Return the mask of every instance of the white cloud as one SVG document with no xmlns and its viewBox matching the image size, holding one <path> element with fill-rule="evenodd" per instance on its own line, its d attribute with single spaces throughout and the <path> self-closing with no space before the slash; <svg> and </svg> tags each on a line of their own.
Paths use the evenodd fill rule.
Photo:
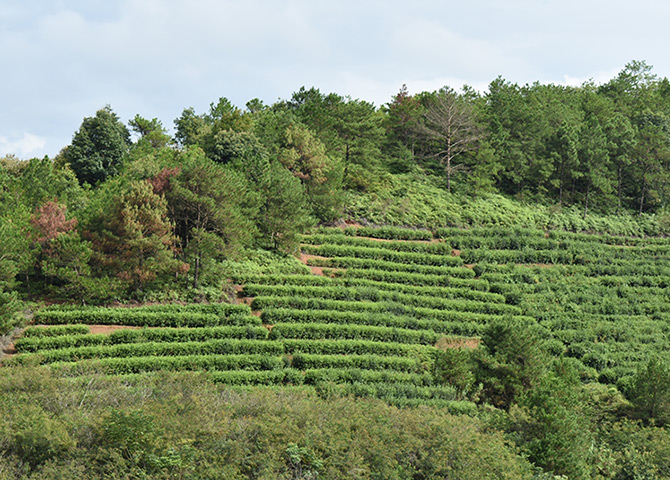
<svg viewBox="0 0 670 480">
<path fill-rule="evenodd" d="M 564 75 L 560 84 L 573 87 L 578 87 L 584 84 L 584 83 L 593 81 L 597 86 L 608 82 L 612 79 L 616 77 L 623 67 L 623 66 L 605 71 L 596 72 L 595 74 L 588 77 L 580 77 L 569 75 Z"/>
<path fill-rule="evenodd" d="M 25 133 L 19 138 L 14 138 L 10 139 L 4 136 L 0 136 L 0 154 L 2 155 L 13 154 L 20 158 L 24 158 L 45 147 L 46 143 L 46 139 L 29 133 Z"/>
</svg>

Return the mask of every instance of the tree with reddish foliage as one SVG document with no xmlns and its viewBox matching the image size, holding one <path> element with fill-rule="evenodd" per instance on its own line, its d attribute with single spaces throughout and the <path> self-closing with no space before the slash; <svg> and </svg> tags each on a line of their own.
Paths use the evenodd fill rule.
<svg viewBox="0 0 670 480">
<path fill-rule="evenodd" d="M 404 147 L 411 150 L 412 154 L 414 150 L 413 143 L 413 137 L 420 120 L 422 108 L 420 103 L 417 99 L 410 95 L 406 84 L 403 84 L 399 92 L 387 106 L 388 112 L 388 130 L 402 143 Z"/>
<path fill-rule="evenodd" d="M 33 228 L 31 235 L 36 241 L 40 251 L 37 257 L 36 269 L 49 289 L 55 288 L 58 294 L 70 298 L 75 298 L 84 304 L 89 292 L 91 269 L 89 264 L 92 254 L 91 243 L 83 240 L 75 229 L 78 222 L 76 218 L 66 219 L 66 206 L 59 203 L 54 199 L 37 208 L 30 219 L 30 223 Z"/>
<path fill-rule="evenodd" d="M 170 179 L 178 175 L 182 171 L 178 166 L 173 168 L 164 168 L 157 174 L 153 177 L 147 179 L 147 181 L 152 187 L 154 193 L 159 195 L 165 193 L 165 191 L 169 189 L 170 183 Z"/>
<path fill-rule="evenodd" d="M 33 227 L 36 235 L 36 240 L 43 246 L 47 245 L 51 240 L 55 239 L 58 235 L 72 231 L 77 226 L 77 219 L 73 218 L 67 221 L 65 214 L 67 207 L 59 203 L 54 199 L 37 208 L 30 219 L 30 223 Z"/>
<path fill-rule="evenodd" d="M 167 202 L 164 197 L 155 194 L 152 185 L 147 182 L 132 181 L 124 189 L 108 198 L 109 203 L 103 206 L 95 220 L 91 224 L 91 236 L 96 253 L 96 259 L 103 271 L 109 270 L 126 284 L 131 291 L 140 292 L 155 282 L 177 277 L 188 270 L 188 265 L 174 258 L 177 251 L 173 225 L 167 218 Z"/>
</svg>

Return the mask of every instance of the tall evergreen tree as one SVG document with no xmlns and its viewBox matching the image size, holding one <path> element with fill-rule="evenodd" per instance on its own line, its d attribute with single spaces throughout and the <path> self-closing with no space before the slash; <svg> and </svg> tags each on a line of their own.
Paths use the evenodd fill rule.
<svg viewBox="0 0 670 480">
<path fill-rule="evenodd" d="M 128 130 L 109 106 L 98 111 L 94 117 L 85 118 L 79 130 L 75 133 L 71 145 L 65 149 L 64 156 L 80 182 L 94 185 L 106 179 L 119 173 L 124 155 L 128 152 L 130 144 L 130 135 Z"/>
</svg>

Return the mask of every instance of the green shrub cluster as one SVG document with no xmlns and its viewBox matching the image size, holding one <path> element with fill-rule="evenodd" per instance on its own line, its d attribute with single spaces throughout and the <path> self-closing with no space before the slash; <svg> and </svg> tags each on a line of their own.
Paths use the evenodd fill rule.
<svg viewBox="0 0 670 480">
<path fill-rule="evenodd" d="M 203 313 L 184 311 L 135 311 L 135 309 L 91 307 L 86 309 L 66 310 L 40 310 L 35 313 L 34 322 L 44 324 L 71 324 L 140 326 L 163 327 L 200 327 L 222 325 L 244 325 L 257 323 L 257 319 L 248 314 L 235 313 L 225 317 L 215 313 Z"/>
<path fill-rule="evenodd" d="M 434 348 L 428 345 L 408 344 L 394 342 L 359 340 L 337 340 L 327 341 L 307 339 L 283 339 L 281 343 L 283 344 L 285 353 L 290 354 L 302 353 L 307 354 L 336 355 L 344 355 L 353 354 L 357 355 L 370 354 L 396 356 L 405 356 L 428 357 L 434 353 Z"/>
<path fill-rule="evenodd" d="M 314 234 L 312 235 L 304 235 L 302 239 L 302 244 L 317 246 L 331 245 L 361 247 L 390 250 L 400 252 L 411 252 L 450 256 L 453 250 L 450 244 L 442 242 L 393 241 L 395 240 L 381 241 L 343 235 L 328 235 Z"/>
<path fill-rule="evenodd" d="M 311 258 L 306 262 L 310 265 L 315 266 L 337 268 L 373 269 L 378 271 L 395 272 L 405 272 L 428 275 L 434 275 L 452 277 L 461 277 L 470 278 L 474 275 L 470 273 L 466 273 L 468 269 L 462 268 L 463 261 L 458 257 L 445 257 L 445 261 L 451 262 L 456 266 L 440 266 L 396 263 L 390 261 L 350 257 L 335 257 L 331 258 Z M 458 278 L 454 278 L 453 281 L 458 281 Z M 473 282 L 474 286 L 478 282 Z"/>
<path fill-rule="evenodd" d="M 15 347 L 18 352 L 33 352 L 41 350 L 84 346 L 103 345 L 111 345 L 148 342 L 175 342 L 204 341 L 212 339 L 240 338 L 257 339 L 266 339 L 268 332 L 264 327 L 256 326 L 227 326 L 223 327 L 183 328 L 131 329 L 118 330 L 109 334 L 64 335 L 55 337 L 23 337 L 16 340 Z"/>
<path fill-rule="evenodd" d="M 310 324 L 282 323 L 273 327 L 270 333 L 270 340 L 288 339 L 334 339 L 369 340 L 373 341 L 431 345 L 437 341 L 439 335 L 431 331 L 421 331 L 387 327 L 352 325 L 326 324 Z"/>
<path fill-rule="evenodd" d="M 416 372 L 422 370 L 418 359 L 383 355 L 367 354 L 330 355 L 322 354 L 308 354 L 300 353 L 292 356 L 291 367 L 301 370 L 327 368 L 349 368 L 365 370 L 376 370 L 410 372 Z"/>
<path fill-rule="evenodd" d="M 387 226 L 375 227 L 352 227 L 342 229 L 329 227 L 320 227 L 316 233 L 328 235 L 339 235 L 344 234 L 350 236 L 368 237 L 375 238 L 398 240 L 431 240 L 433 236 L 431 231 L 418 229 Z"/>
<path fill-rule="evenodd" d="M 218 370 L 275 370 L 284 368 L 284 362 L 281 357 L 270 356 L 265 354 L 207 354 L 203 355 L 163 356 L 157 357 L 149 356 L 104 358 L 72 362 L 57 362 L 52 364 L 52 368 L 62 374 L 72 376 L 84 374 L 91 371 L 101 372 L 108 375 L 146 372 L 151 371 Z"/>
<path fill-rule="evenodd" d="M 66 335 L 82 335 L 90 333 L 90 329 L 88 325 L 60 325 L 58 326 L 45 327 L 37 326 L 30 326 L 25 328 L 22 333 L 22 337 L 18 341 L 24 340 L 27 338 L 31 338 L 54 337 Z"/>
<path fill-rule="evenodd" d="M 469 300 L 492 303 L 505 303 L 505 296 L 497 293 L 474 290 L 465 287 L 435 286 L 417 285 L 413 283 L 411 278 L 397 276 L 398 283 L 392 282 L 385 280 L 380 281 L 366 278 L 360 278 L 355 271 L 350 275 L 345 274 L 341 276 L 344 286 L 363 287 L 373 287 L 379 290 L 397 292 L 404 294 L 427 296 L 431 296 L 436 298 Z M 363 276 L 367 278 L 367 270 Z"/>
<path fill-rule="evenodd" d="M 454 323 L 462 323 L 466 325 L 473 320 L 468 321 L 466 316 L 459 321 L 455 320 L 449 321 L 427 318 L 421 318 L 406 316 L 391 315 L 387 313 L 342 311 L 336 310 L 318 310 L 278 308 L 263 311 L 262 318 L 265 323 L 276 325 L 282 323 L 328 323 L 344 325 L 365 325 L 380 326 L 416 330 L 425 330 L 447 334 L 454 333 L 452 329 Z"/>
<path fill-rule="evenodd" d="M 245 285 L 243 292 L 247 296 L 255 297 L 264 296 L 301 297 L 337 300 L 345 300 L 359 302 L 365 301 L 376 302 L 384 301 L 401 303 L 406 305 L 444 310 L 451 310 L 500 315 L 519 315 L 523 312 L 518 306 L 494 302 L 483 302 L 479 301 L 433 297 L 428 295 L 413 295 L 390 290 L 381 290 L 370 287 L 316 287 L 262 285 L 254 285 Z M 260 308 L 260 304 L 257 300 L 252 306 Z"/>
<path fill-rule="evenodd" d="M 427 253 L 422 253 L 395 251 L 379 247 L 364 247 L 344 245 L 334 245 L 329 244 L 320 246 L 304 245 L 300 249 L 305 253 L 328 257 L 348 257 L 363 258 L 388 261 L 397 263 L 442 266 L 451 266 L 458 265 L 462 263 L 457 257 Z"/>
<path fill-rule="evenodd" d="M 189 341 L 169 342 L 149 342 L 130 344 L 102 345 L 64 348 L 49 350 L 41 350 L 36 353 L 19 355 L 9 361 L 16 363 L 29 363 L 36 360 L 44 364 L 58 362 L 77 361 L 85 359 L 142 357 L 157 356 L 176 356 L 257 354 L 278 355 L 283 353 L 282 344 L 260 340 L 214 339 L 198 342 Z"/>
</svg>

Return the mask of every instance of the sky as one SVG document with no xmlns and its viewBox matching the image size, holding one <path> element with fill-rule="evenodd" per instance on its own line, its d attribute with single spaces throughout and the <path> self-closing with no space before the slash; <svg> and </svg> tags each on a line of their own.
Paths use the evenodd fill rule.
<svg viewBox="0 0 670 480">
<path fill-rule="evenodd" d="M 631 60 L 645 60 L 659 77 L 670 77 L 669 30 L 670 2 L 662 0 L 458 0 L 100 0 L 0 0 L 0 154 L 13 154 L 22 159 L 55 155 L 70 142 L 84 119 L 109 104 L 125 124 L 137 114 L 147 118 L 158 118 L 171 133 L 174 121 L 186 107 L 203 114 L 223 96 L 242 109 L 250 99 L 258 98 L 269 104 L 288 98 L 303 85 L 383 105 L 406 83 L 410 93 L 435 90 L 447 85 L 457 89 L 466 83 L 484 93 L 489 83 L 499 76 L 521 85 L 534 82 L 575 85 L 591 80 L 601 84 L 616 76 Z"/>
</svg>

